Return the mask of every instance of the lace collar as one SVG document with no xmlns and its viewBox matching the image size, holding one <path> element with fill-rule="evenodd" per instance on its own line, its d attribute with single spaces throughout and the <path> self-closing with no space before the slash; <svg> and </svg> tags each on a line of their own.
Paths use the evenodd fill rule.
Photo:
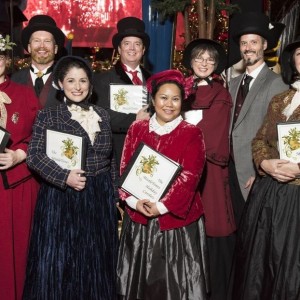
<svg viewBox="0 0 300 300">
<path fill-rule="evenodd" d="M 71 106 L 68 106 L 68 110 L 70 111 L 71 115 L 71 119 L 76 120 L 84 129 L 88 134 L 89 137 L 92 144 L 93 145 L 95 139 L 96 133 L 101 131 L 99 123 L 100 122 L 102 121 L 100 116 L 95 112 L 92 106 L 90 106 L 88 110 L 84 109 L 81 107 L 77 105 L 72 104 Z"/>
<path fill-rule="evenodd" d="M 149 125 L 149 131 L 152 132 L 154 132 L 153 131 L 159 135 L 163 135 L 168 134 L 174 130 L 182 121 L 183 119 L 181 115 L 180 115 L 175 119 L 173 121 L 169 122 L 164 125 L 160 125 L 157 121 L 156 117 L 156 113 L 150 118 Z"/>
</svg>

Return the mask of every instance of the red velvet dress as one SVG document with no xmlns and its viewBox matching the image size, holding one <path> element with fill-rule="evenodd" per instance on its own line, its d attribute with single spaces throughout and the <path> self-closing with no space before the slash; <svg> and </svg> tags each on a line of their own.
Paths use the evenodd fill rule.
<svg viewBox="0 0 300 300">
<path fill-rule="evenodd" d="M 28 246 L 34 209 L 36 201 L 38 189 L 38 184 L 31 174 L 25 162 L 22 163 L 6 171 L 1 172 L 0 183 L 0 300 L 17 300 L 22 298 Z M 32 128 L 39 105 L 33 90 L 21 85 L 15 83 L 6 78 L 6 81 L 0 85 L 0 91 L 6 93 L 13 102 L 10 104 L 5 104 L 7 111 L 7 123 L 6 128 L 11 134 L 11 138 L 7 147 L 12 150 L 21 149 L 26 152 L 29 140 L 31 139 Z M 4 187 L 4 182 L 9 185 L 9 189 Z"/>
<path fill-rule="evenodd" d="M 159 135 L 153 131 L 149 132 L 149 121 L 136 121 L 131 125 L 126 138 L 121 163 L 121 174 L 141 141 L 179 163 L 184 167 L 165 195 L 160 200 L 168 210 L 168 212 L 155 218 L 148 218 L 133 209 L 127 207 L 122 229 L 117 270 L 117 293 L 123 296 L 118 299 L 154 299 L 175 300 L 179 299 L 202 300 L 207 299 L 207 293 L 208 287 L 207 283 L 208 273 L 206 258 L 207 254 L 204 223 L 202 219 L 203 211 L 200 194 L 197 189 L 205 161 L 205 150 L 202 133 L 200 129 L 183 121 L 169 133 Z M 129 195 L 121 191 L 121 197 L 124 201 Z"/>
</svg>

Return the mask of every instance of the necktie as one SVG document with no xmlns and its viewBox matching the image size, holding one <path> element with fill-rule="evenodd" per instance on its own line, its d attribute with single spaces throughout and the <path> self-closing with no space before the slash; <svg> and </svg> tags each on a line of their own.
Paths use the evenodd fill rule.
<svg viewBox="0 0 300 300">
<path fill-rule="evenodd" d="M 132 74 L 133 78 L 132 77 L 132 82 L 136 85 L 141 85 L 143 84 L 139 77 L 137 76 L 138 72 L 139 71 L 128 71 L 128 73 Z"/>
<path fill-rule="evenodd" d="M 244 83 L 241 85 L 237 95 L 235 107 L 234 112 L 233 125 L 234 125 L 238 117 L 248 92 L 249 92 L 249 88 L 250 82 L 254 78 L 248 75 L 245 75 L 244 79 Z"/>
<path fill-rule="evenodd" d="M 39 71 L 34 73 L 37 77 L 35 81 L 34 88 L 37 96 L 38 98 L 44 86 L 43 77 L 43 76 L 52 72 L 53 68 L 53 66 L 51 66 L 51 68 L 50 66 L 44 74 L 42 71 Z M 30 68 L 33 73 L 34 71 L 34 70 L 31 66 Z"/>
<path fill-rule="evenodd" d="M 244 80 L 244 84 L 242 86 L 242 94 L 244 99 L 245 99 L 249 91 L 250 82 L 254 78 L 246 74 Z"/>
<path fill-rule="evenodd" d="M 132 82 L 136 85 L 143 85 L 143 83 L 137 75 L 138 73 L 138 72 L 136 69 L 135 71 L 129 70 L 128 69 L 126 66 L 127 65 L 122 64 L 122 66 L 125 72 L 130 73 L 132 76 Z"/>
</svg>

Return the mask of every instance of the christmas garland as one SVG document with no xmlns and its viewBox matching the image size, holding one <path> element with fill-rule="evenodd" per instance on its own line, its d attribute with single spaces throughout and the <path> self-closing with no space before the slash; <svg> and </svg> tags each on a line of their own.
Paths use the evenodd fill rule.
<svg viewBox="0 0 300 300">
<path fill-rule="evenodd" d="M 184 12 L 184 10 L 195 2 L 195 0 L 151 0 L 151 6 L 154 12 L 157 12 L 161 21 L 163 21 L 167 19 L 176 15 L 176 13 L 180 12 Z M 215 2 L 216 12 L 218 13 L 225 10 L 229 15 L 238 10 L 239 10 L 239 6 L 236 4 L 229 4 L 228 5 L 227 0 L 214 0 Z M 204 0 L 205 4 L 208 8 L 211 0 Z"/>
</svg>

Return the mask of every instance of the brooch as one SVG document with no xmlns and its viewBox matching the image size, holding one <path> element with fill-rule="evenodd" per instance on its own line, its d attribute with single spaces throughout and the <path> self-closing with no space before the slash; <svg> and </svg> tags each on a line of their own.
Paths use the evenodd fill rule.
<svg viewBox="0 0 300 300">
<path fill-rule="evenodd" d="M 11 119 L 14 124 L 16 124 L 18 122 L 19 118 L 19 114 L 20 113 L 16 112 L 12 115 L 12 118 Z"/>
</svg>

